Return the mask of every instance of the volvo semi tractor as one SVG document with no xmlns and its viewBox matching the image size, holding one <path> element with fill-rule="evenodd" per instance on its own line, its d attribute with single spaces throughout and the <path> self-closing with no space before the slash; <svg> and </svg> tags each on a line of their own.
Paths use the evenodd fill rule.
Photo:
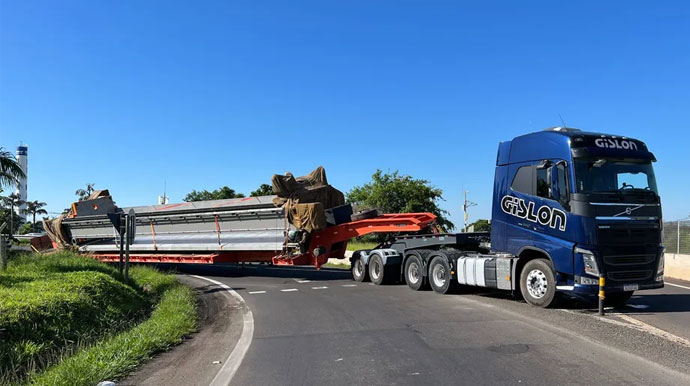
<svg viewBox="0 0 690 386">
<path fill-rule="evenodd" d="M 369 279 L 376 284 L 392 281 L 402 281 L 415 291 L 430 286 L 435 292 L 446 293 L 461 285 L 487 287 L 513 291 L 520 294 L 531 305 L 545 307 L 552 305 L 560 293 L 581 297 L 593 297 L 599 292 L 600 278 L 604 278 L 607 304 L 618 305 L 625 303 L 635 291 L 664 287 L 663 248 L 661 244 L 662 220 L 661 205 L 652 164 L 657 160 L 642 141 L 627 137 L 582 131 L 571 128 L 553 128 L 520 136 L 499 144 L 494 179 L 491 231 L 486 233 L 438 234 L 398 236 L 370 250 L 356 251 L 351 258 L 353 278 L 358 281 Z"/>
</svg>

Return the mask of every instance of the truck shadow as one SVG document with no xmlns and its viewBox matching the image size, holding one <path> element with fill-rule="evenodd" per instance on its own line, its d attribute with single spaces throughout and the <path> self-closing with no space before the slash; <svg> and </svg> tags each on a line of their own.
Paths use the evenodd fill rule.
<svg viewBox="0 0 690 386">
<path fill-rule="evenodd" d="M 635 315 L 662 313 L 690 312 L 690 294 L 646 294 L 643 292 L 638 295 L 634 295 L 624 306 L 611 308 L 607 306 L 607 309 L 626 314 Z M 523 299 L 518 295 L 514 295 L 509 292 L 493 291 L 478 287 L 467 287 L 463 286 L 454 292 L 455 295 L 473 295 L 481 297 L 514 301 L 525 303 Z M 598 313 L 598 305 L 596 297 L 589 300 L 573 297 L 563 297 L 555 308 L 564 309 L 589 313 Z"/>
<path fill-rule="evenodd" d="M 229 277 L 233 278 L 256 277 L 266 277 L 307 280 L 315 282 L 322 281 L 347 280 L 351 280 L 350 270 L 333 268 L 322 268 L 319 271 L 312 267 L 297 266 L 276 266 L 265 264 L 246 264 L 243 266 L 240 264 L 222 264 L 209 265 L 195 264 L 173 265 L 169 264 L 167 265 L 159 265 L 159 268 L 190 275 L 197 275 L 211 277 Z"/>
</svg>

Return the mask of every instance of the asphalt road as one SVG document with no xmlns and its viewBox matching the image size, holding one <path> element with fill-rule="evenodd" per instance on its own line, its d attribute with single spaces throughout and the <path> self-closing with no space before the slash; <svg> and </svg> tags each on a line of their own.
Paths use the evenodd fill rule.
<svg viewBox="0 0 690 386">
<path fill-rule="evenodd" d="M 690 336 L 690 290 L 671 286 L 633 298 L 634 307 L 616 311 L 602 319 L 586 306 L 577 305 L 564 309 L 536 309 L 503 293 L 465 290 L 461 293 L 443 296 L 427 291 L 415 292 L 402 285 L 379 286 L 351 281 L 348 271 L 331 270 L 315 271 L 309 268 L 248 267 L 243 270 L 217 267 L 187 267 L 189 273 L 207 276 L 233 287 L 245 300 L 254 317 L 254 332 L 250 347 L 230 385 L 504 385 L 510 384 L 523 385 L 690 385 L 690 342 L 675 338 Z"/>
</svg>

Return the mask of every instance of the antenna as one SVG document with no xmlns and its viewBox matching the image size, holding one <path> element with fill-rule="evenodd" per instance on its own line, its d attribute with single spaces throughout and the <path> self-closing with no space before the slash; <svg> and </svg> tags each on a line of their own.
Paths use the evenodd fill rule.
<svg viewBox="0 0 690 386">
<path fill-rule="evenodd" d="M 564 128 L 567 128 L 567 126 L 563 118 L 559 112 L 558 116 L 559 114 L 559 117 L 561 120 Z"/>
</svg>

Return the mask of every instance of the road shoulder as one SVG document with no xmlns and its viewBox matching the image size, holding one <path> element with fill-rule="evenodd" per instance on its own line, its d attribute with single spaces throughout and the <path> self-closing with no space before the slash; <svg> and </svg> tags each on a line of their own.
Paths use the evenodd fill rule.
<svg viewBox="0 0 690 386">
<path fill-rule="evenodd" d="M 180 275 L 179 280 L 184 284 L 194 289 L 198 297 L 199 311 L 199 330 L 183 343 L 149 361 L 134 373 L 117 384 L 131 386 L 139 385 L 146 386 L 171 385 L 209 386 L 234 348 L 242 333 L 243 325 L 242 306 L 239 301 L 218 285 L 196 278 Z"/>
</svg>

